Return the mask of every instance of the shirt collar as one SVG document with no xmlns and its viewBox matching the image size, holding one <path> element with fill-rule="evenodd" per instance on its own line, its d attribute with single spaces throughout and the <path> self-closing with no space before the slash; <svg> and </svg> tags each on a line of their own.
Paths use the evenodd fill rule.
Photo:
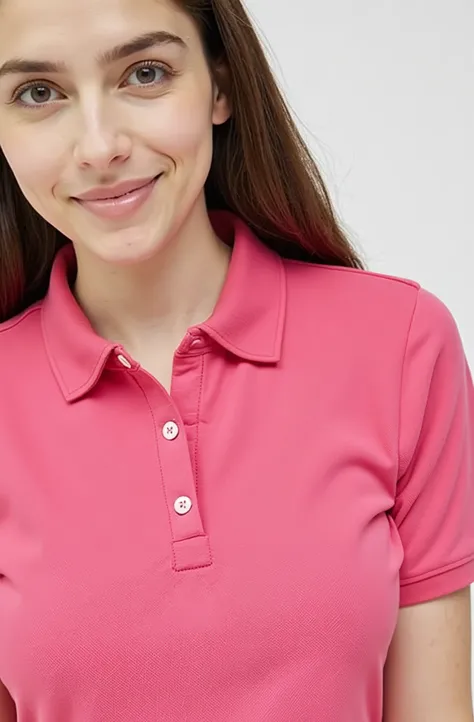
<svg viewBox="0 0 474 722">
<path fill-rule="evenodd" d="M 286 304 L 286 287 L 284 265 L 281 258 L 259 241 L 243 221 L 226 211 L 213 211 L 210 216 L 214 229 L 221 239 L 233 247 L 227 278 L 213 314 L 207 321 L 193 328 L 193 333 L 202 332 L 235 356 L 255 363 L 275 363 L 280 359 Z M 75 299 L 70 287 L 70 279 L 74 278 L 76 262 L 72 243 L 58 250 L 51 273 L 49 290 L 42 304 L 42 320 L 45 345 L 53 371 L 66 399 L 70 401 L 80 398 L 94 386 L 113 351 L 122 347 L 97 335 Z"/>
</svg>

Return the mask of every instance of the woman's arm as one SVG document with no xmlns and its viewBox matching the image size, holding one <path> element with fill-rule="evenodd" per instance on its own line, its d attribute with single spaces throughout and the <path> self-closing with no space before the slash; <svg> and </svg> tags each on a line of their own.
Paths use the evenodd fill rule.
<svg viewBox="0 0 474 722">
<path fill-rule="evenodd" d="M 10 696 L 4 686 L 0 681 L 0 722 L 16 722 L 17 718 L 16 715 L 15 706 Z"/>
<path fill-rule="evenodd" d="M 445 597 L 414 606 L 405 607 L 400 610 L 398 625 L 390 649 L 385 668 L 384 701 L 383 722 L 473 722 L 471 687 L 471 622 L 470 587 Z"/>
</svg>

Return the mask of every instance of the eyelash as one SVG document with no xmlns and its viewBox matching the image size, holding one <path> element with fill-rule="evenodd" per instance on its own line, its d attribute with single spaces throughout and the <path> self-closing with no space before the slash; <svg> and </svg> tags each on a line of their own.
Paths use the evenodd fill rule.
<svg viewBox="0 0 474 722">
<path fill-rule="evenodd" d="M 26 91 L 39 87 L 54 87 L 47 81 L 38 81 L 26 83 L 15 90 L 15 91 L 9 104 L 16 104 L 29 110 L 38 110 L 58 101 L 52 101 L 30 105 L 20 100 L 21 95 Z M 126 79 L 134 72 L 143 68 L 155 68 L 163 72 L 163 78 L 156 83 L 147 84 L 151 87 L 156 87 L 164 82 L 176 73 L 167 66 L 157 61 L 151 60 L 144 60 L 133 65 L 127 70 Z M 145 84 L 137 87 L 147 87 Z"/>
</svg>

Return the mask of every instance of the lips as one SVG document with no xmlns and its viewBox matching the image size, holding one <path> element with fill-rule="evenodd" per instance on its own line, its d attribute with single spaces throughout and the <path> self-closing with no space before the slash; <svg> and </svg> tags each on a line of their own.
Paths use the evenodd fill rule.
<svg viewBox="0 0 474 722">
<path fill-rule="evenodd" d="M 96 188 L 79 195 L 73 196 L 74 200 L 85 201 L 98 201 L 115 200 L 139 190 L 158 178 L 158 176 L 151 177 L 126 181 L 120 183 L 113 186 L 101 187 Z"/>
<path fill-rule="evenodd" d="M 73 198 L 74 202 L 87 212 L 105 221 L 126 222 L 134 218 L 136 213 L 146 204 L 153 195 L 155 187 L 163 174 L 149 178 L 137 179 L 120 183 L 113 186 L 96 188 Z"/>
</svg>

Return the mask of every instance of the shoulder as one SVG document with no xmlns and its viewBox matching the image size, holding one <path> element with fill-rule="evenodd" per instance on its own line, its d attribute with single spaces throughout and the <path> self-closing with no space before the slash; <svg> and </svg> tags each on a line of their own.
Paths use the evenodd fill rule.
<svg viewBox="0 0 474 722">
<path fill-rule="evenodd" d="M 345 334 L 353 340 L 363 341 L 364 345 L 389 352 L 394 349 L 393 342 L 400 349 L 410 343 L 415 345 L 418 341 L 432 345 L 447 344 L 459 346 L 459 335 L 456 323 L 449 309 L 438 297 L 413 280 L 364 270 L 341 267 L 310 264 L 302 262 L 284 260 L 287 283 L 287 306 L 289 319 L 297 317 L 300 328 L 330 327 L 333 335 Z"/>
<path fill-rule="evenodd" d="M 2 401 L 2 410 L 17 408 L 21 398 L 25 400 L 34 398 L 34 390 L 42 376 L 42 370 L 44 366 L 44 343 L 42 330 L 40 306 L 36 305 L 30 307 L 16 316 L 0 324 L 0 348 L 1 368 L 2 372 L 0 376 L 0 397 Z"/>
<path fill-rule="evenodd" d="M 435 294 L 424 288 L 415 280 L 361 269 L 313 264 L 285 259 L 284 263 L 287 280 L 287 286 L 290 296 L 296 294 L 307 298 L 308 302 L 324 297 L 327 303 L 344 301 L 344 312 L 353 315 L 376 305 L 383 308 L 385 319 L 389 320 L 391 316 L 408 312 L 409 317 L 413 316 L 416 310 L 419 315 L 448 326 L 452 326 L 452 317 L 448 308 Z"/>
<path fill-rule="evenodd" d="M 355 300 L 363 301 L 367 300 L 372 301 L 376 298 L 405 297 L 415 299 L 421 287 L 415 280 L 379 273 L 372 271 L 345 267 L 307 263 L 285 259 L 284 264 L 289 285 L 296 284 L 301 287 L 314 292 L 316 286 L 335 293 L 357 293 Z"/>
<path fill-rule="evenodd" d="M 43 302 L 39 301 L 25 309 L 25 310 L 9 319 L 0 323 L 0 342 L 2 342 L 8 338 L 12 338 L 20 335 L 24 335 L 29 333 L 32 327 L 39 324 Z"/>
<path fill-rule="evenodd" d="M 24 311 L 10 319 L 0 323 L 0 352 L 2 359 L 2 366 L 4 370 L 9 363 L 14 365 L 22 358 L 38 351 L 38 343 L 41 342 L 41 302 L 31 306 Z"/>
</svg>

